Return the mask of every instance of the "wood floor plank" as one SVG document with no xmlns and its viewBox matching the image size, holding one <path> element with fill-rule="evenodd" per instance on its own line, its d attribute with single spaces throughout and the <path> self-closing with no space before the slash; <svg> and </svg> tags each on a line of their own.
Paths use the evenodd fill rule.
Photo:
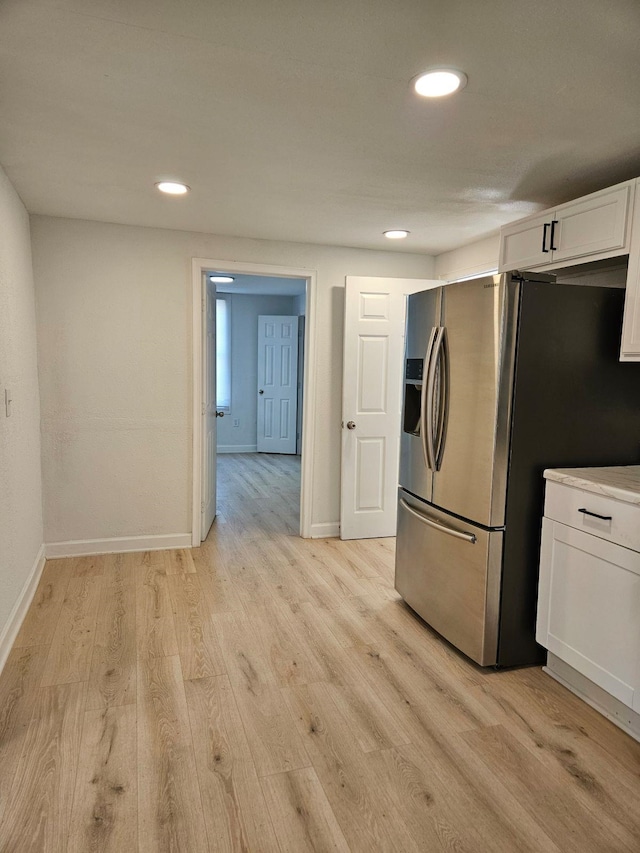
<svg viewBox="0 0 640 853">
<path fill-rule="evenodd" d="M 171 600 L 169 593 L 166 569 L 163 564 L 140 564 L 135 568 L 136 586 L 136 641 L 138 659 L 152 657 L 173 656 L 178 654 L 178 648 Z"/>
<path fill-rule="evenodd" d="M 407 728 L 402 721 L 385 703 L 381 702 L 374 686 L 364 678 L 357 663 L 345 654 L 340 671 L 340 679 L 327 683 L 327 689 L 335 704 L 347 721 L 353 736 L 364 753 L 410 742 L 410 736 Z"/>
<path fill-rule="evenodd" d="M 118 853 L 137 849 L 136 705 L 123 705 L 100 710 L 93 710 L 85 712 L 69 837 L 68 850 L 86 853 Z"/>
<path fill-rule="evenodd" d="M 350 604 L 349 600 L 340 599 L 338 606 L 317 607 L 318 611 L 322 619 L 326 622 L 329 629 L 343 647 L 347 649 L 353 646 L 369 646 L 377 642 L 377 633 L 371 629 L 370 622 Z"/>
<path fill-rule="evenodd" d="M 164 552 L 165 558 L 165 568 L 168 575 L 178 575 L 196 572 L 195 565 L 189 549 L 176 549 L 170 550 Z"/>
<path fill-rule="evenodd" d="M 194 742 L 197 746 L 195 752 L 196 762 L 210 849 L 214 853 L 235 853 L 239 851 L 254 851 L 258 853 L 278 853 L 279 849 L 232 690 L 227 676 L 185 682 L 186 696 Z"/>
<path fill-rule="evenodd" d="M 0 822 L 7 807 L 10 792 L 26 735 L 38 694 L 38 687 L 41 680 L 48 651 L 46 646 L 33 646 L 25 648 L 14 647 L 10 653 L 0 677 Z"/>
<path fill-rule="evenodd" d="M 166 853 L 179 850 L 200 853 L 208 848 L 200 791 L 197 781 L 196 768 L 181 670 L 178 656 L 151 656 L 138 660 L 137 764 L 138 768 L 138 844 L 140 853 Z"/>
<path fill-rule="evenodd" d="M 349 853 L 350 849 L 341 830 L 316 774 L 312 767 L 281 774 L 276 774 L 262 779 L 262 785 L 269 809 L 273 817 L 282 853 L 314 853 L 334 851 L 341 853 Z"/>
<path fill-rule="evenodd" d="M 640 779 L 640 742 L 633 739 L 607 719 L 538 668 L 529 668 L 512 673 L 504 673 L 504 678 L 492 680 L 491 685 L 480 685 L 484 699 L 499 703 L 500 707 L 511 719 L 535 731 L 540 725 L 564 738 L 569 737 L 583 749 L 592 747 L 605 754 L 612 768 L 621 774 L 627 774 Z"/>
<path fill-rule="evenodd" d="M 209 677 L 222 674 L 226 671 L 222 653 L 214 630 L 212 616 L 209 612 L 198 574 L 174 574 L 167 577 L 169 592 L 172 603 L 177 642 L 182 668 L 183 678 L 187 680 Z"/>
<path fill-rule="evenodd" d="M 366 758 L 369 772 L 377 778 L 380 786 L 387 790 L 408 830 L 424 849 L 432 851 L 490 851 L 494 853 L 514 853 L 521 851 L 540 853 L 560 853 L 559 848 L 521 808 L 512 813 L 510 803 L 506 803 L 502 797 L 494 799 L 482 789 L 483 783 L 466 777 L 454 755 L 423 740 L 419 745 L 412 744 L 368 754 Z"/>
<path fill-rule="evenodd" d="M 25 647 L 41 644 L 49 644 L 53 637 L 61 611 L 68 584 L 74 570 L 74 560 L 69 558 L 46 561 L 35 595 L 23 622 L 13 647 Z"/>
<path fill-rule="evenodd" d="M 68 837 L 80 744 L 86 684 L 77 682 L 39 688 L 36 701 L 12 787 L 9 801 L 0 826 L 0 849 L 5 853 L 57 853 L 68 850 Z"/>
<path fill-rule="evenodd" d="M 552 839 L 562 839 L 562 850 L 571 853 L 579 851 L 583 853 L 603 853 L 607 851 L 638 851 L 640 844 L 640 838 L 634 837 L 618 825 L 615 835 L 601 823 L 597 815 L 582 807 L 572 790 L 545 772 L 539 760 L 520 744 L 504 727 L 499 725 L 465 733 L 461 735 L 468 748 L 476 753 L 492 772 L 500 774 L 502 783 L 507 786 Z"/>
<path fill-rule="evenodd" d="M 380 561 L 376 558 L 372 560 L 369 551 L 365 552 L 354 544 L 359 540 L 348 540 L 326 539 L 321 541 L 322 545 L 333 558 L 339 562 L 357 578 L 372 577 L 379 574 L 382 568 L 386 569 L 388 562 L 388 552 L 384 553 Z"/>
<path fill-rule="evenodd" d="M 216 620 L 216 627 L 227 665 L 228 673 L 259 776 L 301 768 L 309 765 L 309 759 L 293 724 L 290 712 L 281 694 L 259 638 L 255 635 L 249 617 L 235 614 L 219 614 Z"/>
<path fill-rule="evenodd" d="M 242 606 L 238 593 L 221 559 L 202 548 L 193 550 L 193 558 L 200 584 L 207 601 L 207 608 L 210 613 L 231 612 L 242 610 Z"/>
<path fill-rule="evenodd" d="M 310 597 L 307 587 L 304 582 L 304 574 L 300 571 L 298 557 L 287 556 L 287 549 L 282 550 L 273 541 L 262 546 L 254 564 L 256 569 L 269 586 L 270 593 L 275 597 L 285 602 L 295 611 L 301 603 L 309 601 Z"/>
<path fill-rule="evenodd" d="M 246 606 L 246 613 L 268 658 L 276 683 L 280 686 L 309 683 L 323 679 L 324 669 L 309 649 L 304 639 L 297 633 L 282 603 L 265 597 L 260 602 Z"/>
<path fill-rule="evenodd" d="M 87 709 L 104 709 L 115 706 L 136 703 L 136 592 L 135 577 L 124 555 L 110 555 L 105 561 L 105 567 L 90 674 L 87 702 Z"/>
<path fill-rule="evenodd" d="M 41 684 L 45 686 L 88 680 L 95 636 L 97 615 L 103 578 L 99 576 L 72 577 L 68 584 L 62 607 L 50 648 L 44 675 Z"/>
<path fill-rule="evenodd" d="M 384 576 L 392 583 L 394 578 L 395 538 L 391 537 L 380 539 L 349 540 L 345 543 L 346 548 L 340 550 L 341 556 L 363 574 L 369 577 Z M 331 543 L 335 543 L 336 540 L 327 540 L 331 548 Z"/>
<path fill-rule="evenodd" d="M 84 577 L 99 577 L 104 575 L 107 565 L 111 559 L 110 555 L 92 555 L 84 557 L 73 559 L 73 578 Z"/>
<path fill-rule="evenodd" d="M 598 819 L 614 835 L 621 829 L 640 847 L 640 814 L 637 797 L 637 774 L 612 761 L 608 753 L 592 738 L 565 726 L 554 725 L 546 714 L 541 715 L 535 702 L 519 702 L 515 705 L 506 699 L 509 689 L 504 680 L 493 689 L 502 692 L 500 723 L 545 766 L 545 771 L 558 785 L 566 786 L 580 804 Z M 566 691 L 568 704 L 577 698 Z M 568 709 L 567 718 L 572 713 Z"/>
<path fill-rule="evenodd" d="M 333 702 L 325 684 L 318 684 L 283 689 L 295 717 L 298 729 L 332 809 L 352 852 L 377 850 L 381 853 L 395 853 L 399 850 L 408 852 L 420 849 L 405 828 L 395 808 L 367 771 L 364 756 L 353 740 L 350 727 Z"/>
<path fill-rule="evenodd" d="M 314 570 L 318 581 L 322 581 L 329 584 L 339 597 L 358 596 L 368 593 L 368 588 L 360 582 L 361 578 L 355 576 L 352 572 L 348 570 L 342 562 L 318 540 L 314 540 L 314 547 L 312 551 L 308 552 L 306 557 L 309 567 Z"/>
</svg>

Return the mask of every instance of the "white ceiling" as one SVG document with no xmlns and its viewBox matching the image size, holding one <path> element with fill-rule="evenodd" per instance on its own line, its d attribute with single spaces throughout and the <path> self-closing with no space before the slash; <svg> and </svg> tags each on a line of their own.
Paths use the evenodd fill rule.
<svg viewBox="0 0 640 853">
<path fill-rule="evenodd" d="M 216 291 L 220 293 L 230 293 L 246 295 L 264 295 L 295 296 L 306 294 L 306 281 L 302 279 L 291 279 L 266 276 L 239 274 L 232 272 L 235 280 L 232 284 L 216 284 Z M 224 273 L 224 270 L 213 270 L 210 272 Z"/>
<path fill-rule="evenodd" d="M 0 5 L 0 160 L 30 212 L 240 236 L 435 253 L 464 244 L 530 212 L 640 174 L 640 2 L 634 0 L 333 0 L 5 0 Z M 469 75 L 464 91 L 440 102 L 420 99 L 411 92 L 408 81 L 424 68 L 438 64 L 460 67 Z M 186 198 L 161 197 L 152 185 L 159 178 L 181 178 L 193 188 Z M 385 241 L 382 230 L 400 227 L 412 230 L 404 242 Z"/>
</svg>

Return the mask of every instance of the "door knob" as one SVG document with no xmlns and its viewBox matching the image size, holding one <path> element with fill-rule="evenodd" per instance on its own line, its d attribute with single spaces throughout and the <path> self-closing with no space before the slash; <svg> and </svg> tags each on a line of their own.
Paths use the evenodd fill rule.
<svg viewBox="0 0 640 853">
<path fill-rule="evenodd" d="M 216 417 L 224 417 L 224 412 L 222 411 L 216 411 Z"/>
<path fill-rule="evenodd" d="M 264 393 L 264 390 L 262 389 L 260 389 L 258 393 L 261 395 L 265 394 Z"/>
<path fill-rule="evenodd" d="M 346 425 L 347 427 L 347 429 L 352 430 L 356 428 L 356 425 L 354 421 L 348 421 Z"/>
</svg>

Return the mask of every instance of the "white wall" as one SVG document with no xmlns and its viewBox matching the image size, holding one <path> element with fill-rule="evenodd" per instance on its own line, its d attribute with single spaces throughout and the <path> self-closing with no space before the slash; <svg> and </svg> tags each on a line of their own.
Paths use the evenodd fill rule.
<svg viewBox="0 0 640 853">
<path fill-rule="evenodd" d="M 499 234 L 495 234 L 482 240 L 473 242 L 454 250 L 438 255 L 435 260 L 435 269 L 436 277 L 445 281 L 449 281 L 498 268 L 499 248 Z"/>
<path fill-rule="evenodd" d="M 0 167 L 0 656 L 3 652 L 1 640 L 5 631 L 9 629 L 9 617 L 35 564 L 43 541 L 40 445 L 40 415 L 38 386 L 34 292 L 28 215 L 22 203 Z M 12 415 L 5 418 L 4 389 L 9 388 L 13 394 Z"/>
<path fill-rule="evenodd" d="M 317 363 L 315 381 L 317 443 L 313 467 L 312 524 L 335 523 L 339 517 L 341 395 L 344 281 L 346 275 L 434 278 L 434 262 L 429 256 L 222 237 L 211 235 L 36 216 L 31 221 L 38 306 L 44 482 L 45 534 L 46 542 L 191 531 L 191 353 L 190 302 L 192 257 L 279 265 L 317 270 Z"/>
<path fill-rule="evenodd" d="M 296 297 L 234 294 L 226 296 L 230 303 L 231 317 L 231 348 L 232 352 L 231 391 L 231 412 L 218 420 L 217 429 L 218 448 L 222 451 L 237 447 L 247 450 L 255 450 L 257 441 L 257 354 L 258 315 L 295 315 Z M 240 427 L 233 427 L 233 419 L 239 419 Z"/>
</svg>

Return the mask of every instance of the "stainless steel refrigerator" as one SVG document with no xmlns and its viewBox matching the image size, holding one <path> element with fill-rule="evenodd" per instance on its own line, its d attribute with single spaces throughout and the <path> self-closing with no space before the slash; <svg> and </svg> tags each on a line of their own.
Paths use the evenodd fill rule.
<svg viewBox="0 0 640 853">
<path fill-rule="evenodd" d="M 612 288 L 556 284 L 546 275 L 511 273 L 454 284 L 409 296 L 408 304 L 395 585 L 404 600 L 435 630 L 479 664 L 503 666 L 537 663 L 545 654 L 534 640 L 544 468 L 640 463 L 640 364 L 618 362 L 624 291 Z"/>
</svg>

